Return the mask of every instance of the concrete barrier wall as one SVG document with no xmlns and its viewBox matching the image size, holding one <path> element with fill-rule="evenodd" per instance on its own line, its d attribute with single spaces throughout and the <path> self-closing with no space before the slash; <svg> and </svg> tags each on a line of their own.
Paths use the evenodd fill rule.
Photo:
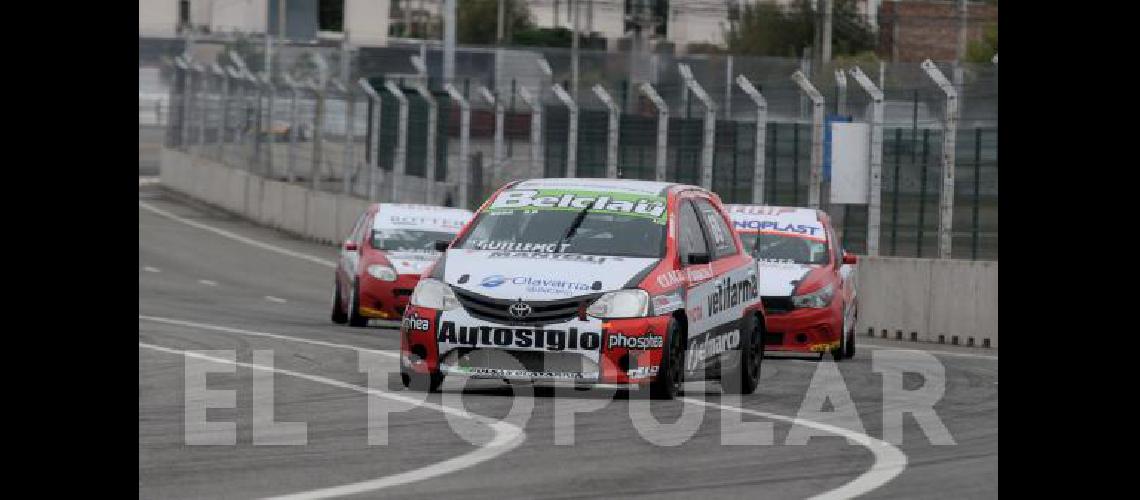
<svg viewBox="0 0 1140 500">
<path fill-rule="evenodd" d="M 861 337 L 871 332 L 875 337 L 932 342 L 959 343 L 998 347 L 998 262 L 860 256 L 856 279 L 859 299 L 857 330 Z M 279 229 L 300 237 L 336 245 L 348 234 L 359 215 L 368 205 L 367 201 L 342 195 L 314 192 L 303 186 L 260 178 L 210 160 L 163 148 L 160 179 L 165 187 L 227 210 L 267 226 Z M 422 182 L 408 186 L 410 192 L 424 189 Z"/>
<path fill-rule="evenodd" d="M 887 338 L 953 344 L 998 347 L 998 262 L 881 257 L 860 257 L 857 281 L 859 302 L 857 328 L 859 334 Z"/>
</svg>

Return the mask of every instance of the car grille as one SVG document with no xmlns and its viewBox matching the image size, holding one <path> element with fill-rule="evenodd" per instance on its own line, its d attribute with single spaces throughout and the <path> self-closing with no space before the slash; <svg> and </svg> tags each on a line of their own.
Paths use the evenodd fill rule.
<svg viewBox="0 0 1140 500">
<path fill-rule="evenodd" d="M 597 372 L 597 364 L 580 354 L 567 352 L 553 352 L 513 350 L 458 348 L 446 356 L 443 362 L 453 366 L 510 370 L 523 370 L 535 372 L 561 372 L 584 373 Z"/>
<path fill-rule="evenodd" d="M 774 312 L 778 313 L 791 311 L 793 307 L 792 301 L 790 296 L 762 296 L 762 302 L 766 312 Z"/>
<path fill-rule="evenodd" d="M 453 288 L 460 303 L 468 313 L 477 318 L 502 324 L 544 324 L 565 322 L 578 316 L 580 308 L 586 307 L 601 294 L 596 294 L 565 299 L 546 301 L 524 301 L 532 307 L 532 313 L 526 318 L 521 320 L 509 315 L 509 306 L 518 300 L 492 298 L 466 291 L 459 288 Z"/>
</svg>

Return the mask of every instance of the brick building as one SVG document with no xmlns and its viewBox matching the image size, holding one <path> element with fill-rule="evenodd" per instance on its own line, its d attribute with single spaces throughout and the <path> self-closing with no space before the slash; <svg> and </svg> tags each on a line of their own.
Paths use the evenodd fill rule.
<svg viewBox="0 0 1140 500">
<path fill-rule="evenodd" d="M 907 1 L 883 1 L 879 7 L 878 18 L 880 27 L 879 36 L 879 54 L 894 62 L 918 62 L 928 58 L 937 61 L 948 61 L 956 59 L 959 33 L 959 23 L 958 2 L 949 0 L 911 0 Z M 986 25 L 998 22 L 998 6 L 970 1 L 967 10 L 967 39 L 971 41 L 981 39 Z"/>
</svg>

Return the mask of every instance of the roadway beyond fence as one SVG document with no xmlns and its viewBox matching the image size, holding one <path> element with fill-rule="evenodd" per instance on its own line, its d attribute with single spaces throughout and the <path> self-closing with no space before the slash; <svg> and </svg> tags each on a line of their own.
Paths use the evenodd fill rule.
<svg viewBox="0 0 1140 500">
<path fill-rule="evenodd" d="M 857 331 L 860 336 L 871 335 L 887 338 L 953 344 L 998 347 L 998 262 L 982 261 L 861 256 L 857 281 L 859 304 Z M 307 187 L 253 175 L 206 158 L 163 147 L 161 151 L 161 182 L 164 187 L 270 227 L 307 239 L 335 245 L 349 232 L 356 219 L 369 205 L 367 200 L 345 195 L 311 190 Z"/>
</svg>

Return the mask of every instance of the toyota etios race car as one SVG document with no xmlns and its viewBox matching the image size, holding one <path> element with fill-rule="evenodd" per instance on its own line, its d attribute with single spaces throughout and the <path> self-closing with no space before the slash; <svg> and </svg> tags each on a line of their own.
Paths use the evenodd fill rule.
<svg viewBox="0 0 1140 500">
<path fill-rule="evenodd" d="M 401 327 L 401 375 L 406 386 L 436 390 L 446 375 L 508 380 L 571 382 L 575 385 L 649 385 L 652 397 L 672 398 L 687 378 L 719 379 L 725 390 L 749 394 L 756 388 L 763 351 L 763 319 L 753 259 L 743 250 L 716 195 L 694 186 L 642 181 L 594 179 L 541 179 L 510 183 L 495 193 L 416 287 Z"/>
<path fill-rule="evenodd" d="M 746 248 L 756 260 L 760 277 L 760 292 L 767 316 L 766 348 L 770 350 L 819 354 L 820 360 L 829 350 L 836 361 L 854 356 L 855 349 L 855 322 L 857 315 L 855 272 L 856 257 L 840 248 L 826 212 L 811 209 L 750 205 L 725 205 Z"/>
<path fill-rule="evenodd" d="M 464 225 L 472 219 L 473 213 L 468 210 L 432 206 L 382 203 L 373 204 L 361 215 L 348 238 L 343 244 L 336 268 L 331 319 L 335 323 L 365 326 L 370 318 L 397 320 L 401 317 L 408 300 L 422 273 L 440 255 L 436 242 L 449 243 Z"/>
</svg>

